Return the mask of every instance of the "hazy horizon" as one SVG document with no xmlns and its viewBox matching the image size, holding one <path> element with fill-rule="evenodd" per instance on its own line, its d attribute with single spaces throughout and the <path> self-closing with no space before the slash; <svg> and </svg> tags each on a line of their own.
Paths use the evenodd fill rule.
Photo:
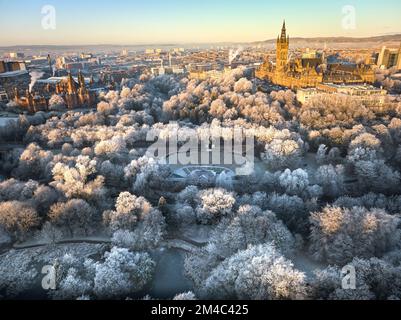
<svg viewBox="0 0 401 320">
<path fill-rule="evenodd" d="M 37 44 L 23 44 L 19 43 L 10 45 L 0 45 L 0 48 L 27 47 L 89 47 L 93 46 L 94 47 L 110 46 L 121 47 L 135 47 L 150 46 L 148 47 L 157 46 L 176 46 L 180 45 L 184 46 L 195 45 L 209 45 L 232 44 L 249 44 L 261 42 L 265 42 L 274 41 L 274 38 L 267 39 L 263 39 L 249 42 L 231 41 L 202 42 L 175 42 L 167 43 L 169 42 L 151 43 L 153 42 L 147 43 L 88 43 L 76 44 L 72 43 L 58 44 L 49 44 L 45 43 Z M 401 31 L 388 34 L 382 34 L 374 35 L 363 37 L 356 37 L 338 36 L 316 37 L 296 36 L 290 38 L 292 39 L 302 39 L 309 40 L 307 39 L 330 38 L 340 38 L 359 39 L 380 37 L 391 36 L 401 36 Z"/>
</svg>

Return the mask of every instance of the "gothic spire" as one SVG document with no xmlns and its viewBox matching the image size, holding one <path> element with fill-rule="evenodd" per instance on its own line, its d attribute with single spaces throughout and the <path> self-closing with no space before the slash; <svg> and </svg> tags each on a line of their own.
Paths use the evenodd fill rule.
<svg viewBox="0 0 401 320">
<path fill-rule="evenodd" d="M 285 20 L 284 20 L 281 32 L 281 39 L 286 40 L 287 36 L 286 35 L 286 27 Z"/>
<path fill-rule="evenodd" d="M 79 85 L 81 88 L 85 88 L 85 80 L 83 75 L 81 71 L 82 70 L 79 70 L 78 77 L 78 81 Z"/>
<path fill-rule="evenodd" d="M 76 93 L 76 89 L 75 82 L 72 76 L 71 72 L 68 72 L 67 82 L 68 86 L 68 92 L 69 94 Z"/>
</svg>

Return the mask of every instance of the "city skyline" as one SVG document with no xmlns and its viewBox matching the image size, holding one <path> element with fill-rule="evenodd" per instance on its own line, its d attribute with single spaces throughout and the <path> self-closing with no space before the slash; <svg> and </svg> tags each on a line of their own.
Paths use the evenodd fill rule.
<svg viewBox="0 0 401 320">
<path fill-rule="evenodd" d="M 216 3 L 209 0 L 193 3 L 177 0 L 167 2 L 155 0 L 144 3 L 136 1 L 95 1 L 89 0 L 82 3 L 74 0 L 68 1 L 20 0 L 14 1 L 0 0 L 0 10 L 6 14 L 0 23 L 0 30 L 9 30 L 0 34 L 0 46 L 27 45 L 97 45 L 101 44 L 120 45 L 205 43 L 262 41 L 275 38 L 277 34 L 277 26 L 285 19 L 290 27 L 290 37 L 329 37 L 334 36 L 365 37 L 401 33 L 401 23 L 398 18 L 401 7 L 399 1 L 387 0 L 379 3 L 375 1 L 333 1 L 326 3 L 311 0 L 306 3 L 290 0 L 278 2 L 253 0 L 246 3 L 238 3 L 232 4 L 225 0 Z M 42 7 L 51 5 L 55 8 L 55 29 L 46 29 L 41 26 L 46 13 L 42 13 Z M 353 14 L 342 10 L 348 6 L 355 8 L 355 26 L 344 27 L 344 19 Z M 386 19 L 377 19 L 377 12 L 384 7 L 393 7 L 386 14 Z M 23 12 L 24 19 L 20 20 Z"/>
</svg>

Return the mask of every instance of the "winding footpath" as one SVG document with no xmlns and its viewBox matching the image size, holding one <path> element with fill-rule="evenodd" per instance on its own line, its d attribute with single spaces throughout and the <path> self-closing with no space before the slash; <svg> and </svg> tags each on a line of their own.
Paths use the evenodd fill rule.
<svg viewBox="0 0 401 320">
<path fill-rule="evenodd" d="M 64 239 L 58 241 L 52 242 L 27 242 L 18 244 L 14 244 L 10 247 L 6 248 L 0 252 L 0 256 L 10 250 L 21 250 L 37 248 L 54 245 L 75 244 L 79 244 L 83 243 L 90 244 L 108 244 L 108 245 L 112 243 L 111 239 L 106 237 L 88 237 L 84 238 Z M 203 245 L 188 239 L 165 239 L 160 245 L 161 247 L 177 249 L 190 253 L 195 251 Z"/>
</svg>

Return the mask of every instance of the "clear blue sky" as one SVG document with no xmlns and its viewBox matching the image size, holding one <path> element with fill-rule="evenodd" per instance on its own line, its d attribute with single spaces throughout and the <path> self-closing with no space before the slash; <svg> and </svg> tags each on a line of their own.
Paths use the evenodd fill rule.
<svg viewBox="0 0 401 320">
<path fill-rule="evenodd" d="M 0 46 L 21 44 L 89 44 L 188 43 L 205 43 L 225 41 L 234 42 L 265 40 L 277 36 L 280 30 L 282 20 L 286 18 L 288 31 L 291 36 L 313 37 L 318 36 L 366 36 L 401 33 L 401 0 L 333 0 L 329 1 L 317 0 L 245 0 L 88 0 L 0 0 Z M 42 16 L 41 7 L 50 4 L 56 8 L 56 30 L 44 30 L 41 26 Z M 344 5 L 353 5 L 356 10 L 356 27 L 353 31 L 342 28 L 342 9 Z"/>
</svg>

